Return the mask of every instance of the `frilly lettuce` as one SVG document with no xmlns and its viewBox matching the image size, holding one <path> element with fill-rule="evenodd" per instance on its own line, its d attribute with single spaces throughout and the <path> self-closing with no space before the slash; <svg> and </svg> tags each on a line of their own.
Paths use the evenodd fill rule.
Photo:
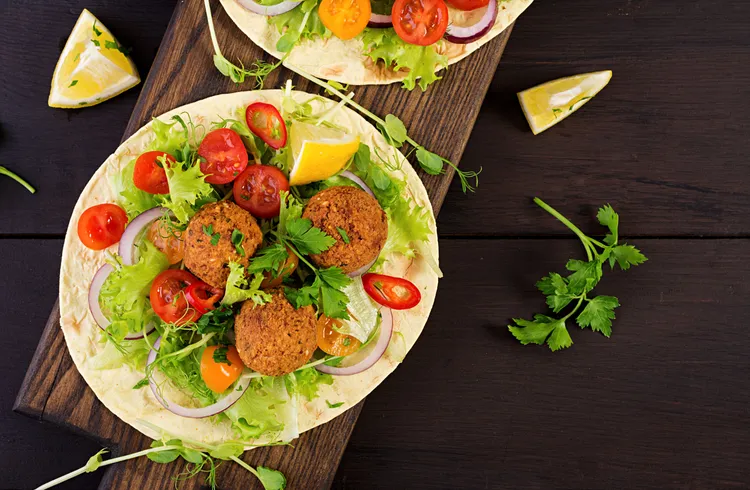
<svg viewBox="0 0 750 490">
<path fill-rule="evenodd" d="M 283 34 L 277 43 L 276 49 L 282 52 L 289 52 L 300 39 L 329 38 L 332 33 L 325 26 L 318 15 L 317 0 L 306 0 L 300 6 L 280 15 L 269 17 L 268 21 L 276 27 L 279 33 Z"/>
<path fill-rule="evenodd" d="M 140 257 L 138 262 L 132 266 L 119 265 L 108 277 L 102 287 L 99 298 L 103 310 L 110 321 L 109 331 L 116 338 L 122 338 L 129 333 L 135 333 L 143 331 L 144 326 L 155 317 L 147 300 L 151 284 L 156 276 L 169 267 L 169 262 L 165 254 L 158 250 L 151 242 L 144 240 L 140 247 Z"/>
<path fill-rule="evenodd" d="M 216 194 L 211 185 L 205 181 L 205 175 L 201 171 L 197 162 L 186 167 L 178 163 L 171 168 L 165 169 L 169 186 L 169 195 L 161 204 L 171 210 L 180 223 L 185 224 L 204 204 L 217 201 Z"/>
<path fill-rule="evenodd" d="M 154 195 L 137 188 L 133 181 L 133 174 L 136 161 L 134 158 L 118 173 L 113 178 L 113 186 L 118 198 L 118 202 L 128 214 L 129 219 L 132 219 L 143 212 L 159 205 L 158 197 Z"/>
<path fill-rule="evenodd" d="M 321 384 L 330 385 L 333 383 L 333 378 L 331 375 L 322 373 L 313 367 L 309 367 L 294 372 L 286 376 L 286 388 L 291 395 L 299 395 L 303 396 L 308 400 L 312 400 L 318 396 L 318 390 Z"/>
<path fill-rule="evenodd" d="M 258 273 L 254 274 L 253 279 L 248 281 L 245 269 L 242 265 L 231 261 L 229 264 L 230 273 L 228 277 L 222 304 L 228 305 L 247 300 L 251 300 L 256 304 L 261 305 L 271 300 L 271 295 L 260 289 L 260 285 L 263 280 L 262 274 Z"/>
<path fill-rule="evenodd" d="M 417 83 L 423 91 L 432 83 L 442 78 L 434 72 L 439 68 L 445 68 L 448 64 L 447 56 L 439 54 L 436 49 L 436 44 L 428 46 L 420 46 L 407 43 L 400 38 L 392 28 L 381 28 L 377 29 L 367 28 L 362 35 L 364 46 L 364 53 L 375 62 L 382 60 L 387 67 L 391 67 L 396 71 L 407 68 L 409 72 L 403 83 L 404 87 L 409 90 L 414 89 Z"/>
<path fill-rule="evenodd" d="M 223 413 L 232 421 L 234 427 L 240 434 L 243 439 L 256 439 L 262 436 L 270 437 L 271 440 L 290 440 L 295 437 L 297 410 L 292 398 L 287 394 L 282 378 L 256 378 L 251 381 L 251 385 L 240 399 Z"/>
</svg>

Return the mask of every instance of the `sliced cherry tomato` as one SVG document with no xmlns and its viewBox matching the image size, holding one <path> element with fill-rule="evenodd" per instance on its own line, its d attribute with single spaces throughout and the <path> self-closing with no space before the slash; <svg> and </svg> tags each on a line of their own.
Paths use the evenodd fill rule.
<svg viewBox="0 0 750 490">
<path fill-rule="evenodd" d="M 155 313 L 165 322 L 180 325 L 197 321 L 202 314 L 189 305 L 185 292 L 186 288 L 195 283 L 200 282 L 194 275 L 184 270 L 168 269 L 157 276 L 153 282 L 150 291 L 150 302 Z"/>
<path fill-rule="evenodd" d="M 264 272 L 264 278 L 260 286 L 263 289 L 268 289 L 275 288 L 281 285 L 284 279 L 293 273 L 298 268 L 299 258 L 287 247 L 288 256 L 279 273 L 275 278 L 270 271 Z"/>
<path fill-rule="evenodd" d="M 287 129 L 285 123 L 277 108 L 270 104 L 261 102 L 256 102 L 248 106 L 246 110 L 246 122 L 250 130 L 264 141 L 270 147 L 277 150 L 285 146 L 287 141 Z"/>
<path fill-rule="evenodd" d="M 185 295 L 190 306 L 191 306 L 202 315 L 212 310 L 216 309 L 216 304 L 224 297 L 224 289 L 213 287 L 201 281 L 189 285 L 185 290 Z"/>
<path fill-rule="evenodd" d="M 84 211 L 79 219 L 77 227 L 78 235 L 82 243 L 87 247 L 94 250 L 102 250 L 118 242 L 122 236 L 128 221 L 127 213 L 119 206 L 112 204 L 101 204 L 90 207 Z"/>
<path fill-rule="evenodd" d="M 158 219 L 151 224 L 148 230 L 147 235 L 148 240 L 152 242 L 157 248 L 167 256 L 170 264 L 176 264 L 184 259 L 185 243 L 182 237 L 182 232 L 164 223 L 161 219 Z"/>
<path fill-rule="evenodd" d="M 138 158 L 134 167 L 133 180 L 136 187 L 146 192 L 153 194 L 169 194 L 169 189 L 168 182 L 164 166 L 170 167 L 175 161 L 174 157 L 166 153 L 157 151 L 152 151 L 141 154 Z"/>
<path fill-rule="evenodd" d="M 375 274 L 371 273 L 362 275 L 363 286 L 365 290 L 372 299 L 378 303 L 387 307 L 398 310 L 403 310 L 412 308 L 420 302 L 421 298 L 421 294 L 418 288 L 411 282 L 405 279 L 381 274 Z"/>
<path fill-rule="evenodd" d="M 280 191 L 289 191 L 290 185 L 285 175 L 276 167 L 264 165 L 251 165 L 234 181 L 233 188 L 234 200 L 239 206 L 248 211 L 256 217 L 267 219 L 278 216 L 280 209 Z"/>
<path fill-rule="evenodd" d="M 204 180 L 211 184 L 226 184 L 232 181 L 248 166 L 248 154 L 241 137 L 233 130 L 226 128 L 222 128 L 210 132 L 205 136 L 198 149 L 198 154 L 202 159 L 200 165 L 201 171 L 208 176 Z"/>
<path fill-rule="evenodd" d="M 336 356 L 344 356 L 352 354 L 360 348 L 361 342 L 355 337 L 339 333 L 335 329 L 341 326 L 340 320 L 330 318 L 322 314 L 318 320 L 316 327 L 316 334 L 317 344 L 319 348 L 328 354 Z"/>
<path fill-rule="evenodd" d="M 445 32 L 449 21 L 447 6 L 443 0 L 395 0 L 392 10 L 393 27 L 398 36 L 408 43 L 425 46 L 431 45 L 441 39 Z"/>
<path fill-rule="evenodd" d="M 211 346 L 206 348 L 202 353 L 200 367 L 201 376 L 208 388 L 217 393 L 222 393 L 228 389 L 240 376 L 245 367 L 235 346 L 231 345 L 227 346 Z"/>
<path fill-rule="evenodd" d="M 322 23 L 338 37 L 343 40 L 351 39 L 363 32 L 369 21 L 371 14 L 371 7 L 370 0 L 322 0 L 318 8 L 318 13 Z"/>
<path fill-rule="evenodd" d="M 446 0 L 451 6 L 457 9 L 465 11 L 469 11 L 485 7 L 489 4 L 489 0 Z"/>
</svg>

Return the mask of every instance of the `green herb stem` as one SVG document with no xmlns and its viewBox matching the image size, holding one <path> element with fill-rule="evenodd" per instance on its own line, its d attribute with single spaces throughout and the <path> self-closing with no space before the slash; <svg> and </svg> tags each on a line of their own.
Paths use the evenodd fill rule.
<svg viewBox="0 0 750 490">
<path fill-rule="evenodd" d="M 250 472 L 260 480 L 260 476 L 256 470 L 236 456 L 230 456 L 230 459 L 244 468 L 248 471 Z"/>
<path fill-rule="evenodd" d="M 556 218 L 577 235 L 583 244 L 589 261 L 593 260 L 592 251 L 594 255 L 598 255 L 595 250 L 591 247 L 590 241 L 591 239 L 586 235 L 576 226 L 553 208 L 539 198 L 535 197 L 534 202 L 550 214 Z"/>
<path fill-rule="evenodd" d="M 176 449 L 180 446 L 166 445 L 154 448 L 151 448 L 123 456 L 102 461 L 98 466 L 105 466 L 115 464 L 124 461 L 137 458 L 148 454 L 153 453 Z M 84 466 L 36 488 L 35 490 L 45 490 L 53 487 L 87 472 L 88 465 L 84 465 Z"/>
<path fill-rule="evenodd" d="M 583 302 L 586 298 L 586 293 L 583 293 L 579 298 L 579 299 L 575 307 L 571 312 L 561 319 L 563 322 L 568 320 L 580 307 Z"/>
<path fill-rule="evenodd" d="M 30 193 L 34 194 L 37 190 L 32 186 L 25 180 L 16 174 L 5 167 L 0 166 L 0 175 L 4 175 L 9 177 L 17 182 L 27 189 Z"/>
<path fill-rule="evenodd" d="M 213 23 L 211 9 L 209 0 L 204 0 L 204 3 L 206 11 L 208 22 L 210 34 L 215 53 L 223 58 L 223 55 L 219 47 L 219 46 Z"/>
</svg>

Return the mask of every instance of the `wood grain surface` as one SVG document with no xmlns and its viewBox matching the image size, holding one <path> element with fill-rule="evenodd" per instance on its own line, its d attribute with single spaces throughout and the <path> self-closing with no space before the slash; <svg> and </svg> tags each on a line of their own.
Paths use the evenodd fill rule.
<svg viewBox="0 0 750 490">
<path fill-rule="evenodd" d="M 404 121 L 414 139 L 451 160 L 459 161 L 483 98 L 510 32 L 510 28 L 476 54 L 478 64 L 460 63 L 442 83 L 426 92 L 404 91 L 397 85 L 368 87 L 358 90 L 358 101 L 378 113 L 397 113 Z M 147 447 L 151 441 L 122 422 L 101 405 L 78 373 L 67 351 L 59 324 L 59 311 L 54 307 L 13 409 L 18 412 L 92 436 L 103 444 L 116 447 L 116 454 L 127 454 Z M 185 1 L 178 4 L 125 132 L 126 138 L 155 116 L 179 106 L 213 95 L 246 89 L 221 76 L 213 67 L 211 43 L 202 2 Z M 362 406 L 361 402 L 333 421 L 302 435 L 293 448 L 282 447 L 264 448 L 245 453 L 244 458 L 254 466 L 261 465 L 279 469 L 287 476 L 291 488 L 329 488 Z M 183 464 L 155 465 L 145 458 L 107 468 L 100 489 L 132 489 L 133 480 L 146 481 L 154 488 L 168 487 L 174 478 L 186 470 Z M 264 53 L 248 41 L 214 1 L 216 27 L 224 55 L 230 58 L 255 59 L 264 57 Z M 229 488 L 261 488 L 260 483 L 239 466 L 226 464 L 219 469 L 220 481 Z M 420 171 L 435 212 L 439 210 L 453 174 L 451 167 L 442 176 L 430 176 Z M 286 70 L 279 70 L 266 81 L 266 87 L 280 86 L 292 74 Z M 296 88 L 318 93 L 318 88 L 297 77 L 291 77 Z M 462 84 L 450 78 L 457 76 L 472 83 L 475 89 L 467 96 Z M 183 488 L 200 488 L 203 483 L 199 478 L 184 483 Z M 439 106 L 455 108 L 450 111 L 435 111 Z M 453 104 L 460 94 L 464 94 L 460 105 Z"/>
</svg>

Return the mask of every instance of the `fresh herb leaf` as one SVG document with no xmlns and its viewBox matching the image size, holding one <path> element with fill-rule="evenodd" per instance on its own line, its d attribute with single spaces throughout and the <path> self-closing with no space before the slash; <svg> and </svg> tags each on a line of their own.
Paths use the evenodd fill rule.
<svg viewBox="0 0 750 490">
<path fill-rule="evenodd" d="M 285 264 L 289 256 L 287 249 L 282 243 L 277 243 L 259 250 L 251 260 L 246 269 L 249 274 L 267 272 L 271 272 L 274 277 L 278 277 L 284 264 Z"/>
<path fill-rule="evenodd" d="M 227 358 L 228 347 L 224 346 L 221 346 L 214 350 L 213 355 L 213 359 L 215 363 L 221 363 L 226 364 L 230 367 L 232 365 L 231 361 Z"/>
<path fill-rule="evenodd" d="M 386 138 L 390 140 L 392 146 L 402 146 L 407 138 L 407 131 L 403 122 L 397 117 L 391 114 L 387 114 L 385 117 L 385 125 L 381 126 L 381 131 Z"/>
<path fill-rule="evenodd" d="M 590 328 L 610 338 L 612 321 L 615 317 L 614 309 L 621 306 L 617 298 L 612 296 L 597 296 L 592 299 L 588 298 L 588 294 L 602 278 L 602 266 L 607 260 L 613 268 L 616 261 L 622 270 L 626 270 L 647 260 L 641 252 L 631 245 L 619 244 L 619 216 L 609 204 L 604 206 L 597 212 L 597 219 L 601 225 L 607 227 L 609 232 L 602 243 L 586 235 L 568 220 L 540 199 L 534 198 L 535 203 L 554 216 L 575 233 L 583 244 L 588 261 L 570 259 L 565 266 L 570 273 L 566 278 L 557 273 L 551 273 L 539 281 L 536 286 L 546 297 L 547 305 L 557 314 L 574 302 L 572 310 L 562 318 L 558 319 L 539 314 L 534 316 L 534 320 L 514 319 L 514 325 L 507 326 L 512 335 L 523 344 L 546 344 L 554 351 L 569 347 L 572 341 L 566 327 L 566 321 L 577 314 L 576 321 L 581 328 Z M 583 304 L 583 310 L 578 313 Z"/>
<path fill-rule="evenodd" d="M 68 87 L 68 88 L 73 87 L 76 85 L 77 85 L 78 81 L 79 80 L 75 79 L 73 80 L 72 80 Z"/>
<path fill-rule="evenodd" d="M 116 50 L 122 53 L 123 55 L 128 56 L 132 50 L 132 48 L 125 48 L 116 41 L 112 41 L 106 40 L 105 43 L 105 48 L 107 49 L 111 49 Z"/>
<path fill-rule="evenodd" d="M 244 235 L 239 229 L 234 229 L 231 235 L 231 242 L 235 247 L 236 252 L 242 257 L 245 257 L 245 251 L 242 245 L 244 239 Z"/>
<path fill-rule="evenodd" d="M 261 466 L 257 466 L 256 470 L 259 478 L 265 490 L 285 490 L 287 482 L 285 476 L 280 471 Z"/>
<path fill-rule="evenodd" d="M 149 381 L 148 377 L 145 377 L 137 382 L 133 387 L 132 389 L 139 389 L 149 385 Z"/>
<path fill-rule="evenodd" d="M 337 230 L 342 240 L 345 244 L 350 244 L 350 240 L 348 236 L 348 235 L 344 229 L 340 227 L 336 227 Z"/>
<path fill-rule="evenodd" d="M 336 243 L 335 239 L 321 230 L 313 226 L 311 221 L 306 218 L 294 218 L 286 222 L 286 232 L 289 240 L 301 254 L 306 255 L 318 254 L 328 249 Z"/>
<path fill-rule="evenodd" d="M 102 456 L 108 452 L 106 448 L 101 450 L 94 455 L 89 459 L 84 467 L 85 472 L 89 473 L 94 471 L 98 469 L 101 465 L 103 461 Z"/>
<path fill-rule="evenodd" d="M 100 41 L 98 40 L 94 40 L 92 39 L 91 41 L 95 46 L 100 47 L 101 45 Z"/>
<path fill-rule="evenodd" d="M 342 402 L 332 403 L 327 400 L 326 401 L 327 407 L 332 409 L 337 408 L 344 405 L 345 402 Z"/>
<path fill-rule="evenodd" d="M 95 20 L 92 26 L 93 31 L 95 36 L 99 37 L 102 33 L 103 32 L 96 27 L 96 23 L 97 21 Z"/>
<path fill-rule="evenodd" d="M 423 148 L 417 148 L 416 155 L 421 167 L 430 175 L 438 175 L 442 173 L 443 169 L 443 161 L 441 157 Z"/>
<path fill-rule="evenodd" d="M 196 321 L 195 325 L 197 333 L 203 335 L 213 332 L 223 335 L 229 331 L 234 327 L 234 312 L 231 306 L 226 304 L 221 304 L 219 307 L 204 314 Z"/>
</svg>

